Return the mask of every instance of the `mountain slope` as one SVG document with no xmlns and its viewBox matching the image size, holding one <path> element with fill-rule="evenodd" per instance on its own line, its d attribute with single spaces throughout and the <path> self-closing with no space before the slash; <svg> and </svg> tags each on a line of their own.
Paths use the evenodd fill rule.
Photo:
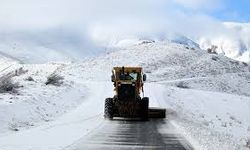
<svg viewBox="0 0 250 150">
<path fill-rule="evenodd" d="M 181 80 L 187 82 L 189 86 L 194 88 L 215 91 L 226 92 L 234 94 L 249 95 L 247 91 L 250 87 L 248 83 L 250 66 L 248 64 L 232 60 L 222 55 L 210 54 L 199 49 L 193 49 L 181 44 L 179 44 L 168 42 L 158 42 L 154 43 L 140 44 L 128 47 L 121 47 L 111 51 L 106 55 L 96 57 L 98 58 L 91 59 L 72 67 L 72 69 L 76 67 L 82 69 L 78 71 L 80 76 L 85 76 L 85 78 L 92 79 L 107 80 L 107 76 L 103 76 L 103 74 L 98 73 L 99 71 L 108 74 L 113 66 L 142 66 L 145 72 L 149 74 L 149 80 L 152 82 L 156 82 L 172 80 L 176 80 L 176 82 L 168 82 L 171 83 L 177 83 Z M 74 72 L 69 67 L 68 72 Z"/>
</svg>

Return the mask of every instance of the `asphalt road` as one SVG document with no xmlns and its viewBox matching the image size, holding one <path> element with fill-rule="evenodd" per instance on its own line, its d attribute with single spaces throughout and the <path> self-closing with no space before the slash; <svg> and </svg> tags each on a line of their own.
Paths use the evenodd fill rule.
<svg viewBox="0 0 250 150">
<path fill-rule="evenodd" d="M 68 148 L 68 150 L 100 150 L 98 149 L 107 150 L 141 150 L 145 149 L 150 150 L 148 149 L 171 150 L 191 150 L 192 148 L 185 139 L 178 134 L 174 131 L 174 127 L 165 120 L 152 120 L 143 122 L 137 121 L 114 120 L 112 121 L 105 121 L 102 126 L 97 129 L 88 135 L 79 140 Z"/>
</svg>

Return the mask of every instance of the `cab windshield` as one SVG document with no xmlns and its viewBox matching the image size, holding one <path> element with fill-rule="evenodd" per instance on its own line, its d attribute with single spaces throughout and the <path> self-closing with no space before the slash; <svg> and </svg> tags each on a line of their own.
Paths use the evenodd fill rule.
<svg viewBox="0 0 250 150">
<path fill-rule="evenodd" d="M 120 74 L 120 80 L 131 80 L 135 81 L 138 80 L 138 73 L 132 72 L 130 73 Z"/>
</svg>

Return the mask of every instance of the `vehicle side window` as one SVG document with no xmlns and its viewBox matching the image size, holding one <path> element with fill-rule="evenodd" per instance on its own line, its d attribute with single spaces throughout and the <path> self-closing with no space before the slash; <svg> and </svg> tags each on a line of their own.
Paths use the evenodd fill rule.
<svg viewBox="0 0 250 150">
<path fill-rule="evenodd" d="M 136 81 L 138 78 L 138 73 L 135 73 L 133 72 L 129 74 L 129 75 L 133 78 L 131 79 Z"/>
</svg>

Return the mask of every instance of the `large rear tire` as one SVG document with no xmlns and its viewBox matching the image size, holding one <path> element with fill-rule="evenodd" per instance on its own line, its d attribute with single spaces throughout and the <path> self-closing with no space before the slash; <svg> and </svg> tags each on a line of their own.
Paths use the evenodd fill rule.
<svg viewBox="0 0 250 150">
<path fill-rule="evenodd" d="M 106 98 L 105 101 L 104 116 L 105 118 L 109 119 L 113 119 L 113 99 L 111 98 Z"/>
<path fill-rule="evenodd" d="M 144 97 L 144 99 L 143 97 L 141 101 L 142 103 L 142 108 L 141 112 L 142 110 L 141 118 L 142 120 L 147 121 L 148 120 L 148 116 L 149 102 L 149 98 L 148 97 Z"/>
</svg>

